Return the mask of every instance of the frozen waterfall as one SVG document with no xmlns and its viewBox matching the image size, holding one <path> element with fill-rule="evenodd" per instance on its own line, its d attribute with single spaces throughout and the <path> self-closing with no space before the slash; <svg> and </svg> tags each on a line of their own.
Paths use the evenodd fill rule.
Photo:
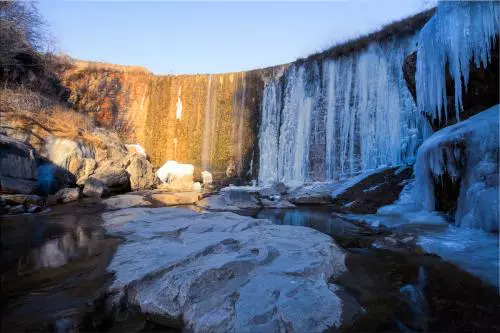
<svg viewBox="0 0 500 333">
<path fill-rule="evenodd" d="M 259 135 L 260 163 L 259 184 L 265 184 L 280 181 L 286 182 L 301 181 L 335 181 L 353 176 L 361 172 L 387 165 L 397 165 L 414 160 L 417 144 L 421 142 L 418 113 L 403 76 L 402 65 L 405 57 L 416 48 L 415 38 L 393 40 L 383 44 L 374 43 L 364 51 L 334 60 L 328 59 L 321 62 L 307 62 L 300 65 L 294 64 L 281 76 L 268 81 L 265 87 L 262 108 L 262 121 Z"/>
<path fill-rule="evenodd" d="M 447 109 L 446 92 L 446 64 L 449 63 L 449 71 L 454 81 L 456 118 L 459 119 L 459 114 L 462 108 L 462 81 L 466 88 L 469 78 L 470 62 L 473 58 L 476 67 L 486 67 L 490 61 L 490 52 L 500 31 L 500 3 L 496 1 L 440 1 L 436 13 L 430 21 L 424 26 L 419 34 L 417 63 L 416 80 L 418 106 L 419 110 L 441 120 L 443 110 Z"/>
</svg>

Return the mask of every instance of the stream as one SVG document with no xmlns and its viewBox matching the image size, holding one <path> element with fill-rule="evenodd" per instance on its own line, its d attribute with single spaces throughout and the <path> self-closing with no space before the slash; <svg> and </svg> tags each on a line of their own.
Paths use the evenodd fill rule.
<svg viewBox="0 0 500 333">
<path fill-rule="evenodd" d="M 381 226 L 373 221 L 374 216 L 364 216 L 366 221 L 361 221 L 363 216 L 345 216 L 334 213 L 327 207 L 312 206 L 289 210 L 261 210 L 252 216 L 270 219 L 275 223 L 310 227 L 332 236 L 348 253 L 345 261 L 349 271 L 335 281 L 342 286 L 346 297 L 354 297 L 367 312 L 351 326 L 342 328 L 344 332 L 373 331 L 397 332 L 424 331 L 460 332 L 464 331 L 487 332 L 500 331 L 500 306 L 497 281 L 498 277 L 498 238 L 443 225 L 399 224 Z M 106 208 L 98 201 L 87 199 L 70 204 L 60 205 L 36 215 L 0 216 L 2 263 L 2 331 L 53 331 L 57 332 L 80 331 L 176 331 L 154 325 L 142 317 L 132 317 L 118 323 L 104 316 L 101 301 L 107 288 L 113 280 L 113 273 L 105 270 L 121 240 L 107 236 L 102 226 L 101 214 Z"/>
</svg>

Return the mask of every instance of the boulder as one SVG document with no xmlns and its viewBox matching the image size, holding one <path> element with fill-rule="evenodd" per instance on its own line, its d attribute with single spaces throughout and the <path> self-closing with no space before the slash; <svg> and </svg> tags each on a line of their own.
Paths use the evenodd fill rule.
<svg viewBox="0 0 500 333">
<path fill-rule="evenodd" d="M 259 202 L 256 198 L 251 195 L 244 189 L 239 189 L 235 187 L 229 187 L 223 189 L 217 194 L 207 197 L 197 202 L 196 205 L 203 208 L 211 210 L 222 211 L 234 211 L 257 210 L 261 208 Z"/>
<path fill-rule="evenodd" d="M 330 183 L 313 183 L 311 184 L 305 184 L 294 189 L 288 194 L 287 199 L 291 202 L 298 205 L 305 204 L 327 204 L 331 203 L 331 197 L 330 195 L 334 187 L 334 185 Z"/>
<path fill-rule="evenodd" d="M 180 164 L 175 161 L 167 161 L 164 165 L 157 170 L 156 174 L 161 181 L 163 182 L 163 186 L 161 188 L 169 190 L 174 192 L 185 191 L 192 191 L 193 187 L 193 180 L 194 166 L 190 164 Z"/>
<path fill-rule="evenodd" d="M 340 287 L 335 284 L 334 280 L 346 271 L 344 251 L 328 236 L 312 229 L 298 226 L 274 225 L 268 220 L 255 219 L 230 213 L 198 213 L 190 210 L 177 208 L 132 208 L 103 214 L 107 233 L 124 239 L 123 243 L 119 246 L 108 268 L 115 273 L 115 279 L 108 291 L 110 307 L 133 308 L 148 316 L 149 320 L 167 326 L 181 328 L 188 332 L 318 332 L 340 329 L 342 325 L 348 325 L 363 309 L 344 291 L 340 297 Z"/>
<path fill-rule="evenodd" d="M 149 189 L 153 187 L 155 182 L 155 175 L 151 163 L 143 155 L 137 154 L 129 154 L 127 157 L 127 165 L 126 170 L 129 175 L 130 183 L 131 190 L 136 190 Z"/>
<path fill-rule="evenodd" d="M 83 195 L 89 197 L 101 197 L 105 195 L 109 194 L 109 190 L 105 184 L 101 180 L 91 177 L 90 176 L 85 183 L 83 190 Z"/>
<path fill-rule="evenodd" d="M 4 135 L 0 135 L 0 192 L 7 193 L 19 193 L 28 194 L 32 193 L 36 190 L 38 177 L 36 158 L 34 149 L 27 145 L 19 141 L 10 138 Z"/>
<path fill-rule="evenodd" d="M 130 190 L 130 186 L 129 173 L 125 169 L 115 166 L 112 161 L 108 161 L 98 166 L 98 167 L 90 178 L 96 179 L 102 182 L 108 188 L 110 192 L 115 193 L 124 192 Z"/>
<path fill-rule="evenodd" d="M 162 192 L 154 191 L 151 197 L 154 200 L 160 202 L 165 205 L 170 206 L 178 205 L 193 204 L 199 200 L 200 195 L 197 191 L 187 192 Z"/>
<path fill-rule="evenodd" d="M 92 162 L 93 158 L 92 152 L 87 146 L 80 142 L 63 138 L 48 137 L 44 148 L 46 158 L 53 164 L 59 168 L 54 174 L 54 181 L 60 184 L 63 183 L 70 186 L 76 184 L 76 183 L 83 184 L 96 167 L 95 161 Z"/>
<path fill-rule="evenodd" d="M 66 203 L 78 200 L 81 196 L 81 192 L 80 188 L 65 188 L 60 190 L 55 194 L 57 202 Z"/>
<path fill-rule="evenodd" d="M 353 178 L 342 184 L 337 185 L 332 193 L 332 203 L 342 210 L 358 214 L 375 214 L 380 207 L 394 203 L 398 198 L 404 186 L 413 175 L 412 167 L 394 167 L 392 168 L 383 168 L 365 173 Z"/>
<path fill-rule="evenodd" d="M 124 195 L 119 195 L 111 197 L 103 201 L 107 208 L 108 209 L 121 209 L 142 206 L 150 206 L 151 204 L 145 197 L 141 195 L 129 194 L 122 194 Z"/>
</svg>

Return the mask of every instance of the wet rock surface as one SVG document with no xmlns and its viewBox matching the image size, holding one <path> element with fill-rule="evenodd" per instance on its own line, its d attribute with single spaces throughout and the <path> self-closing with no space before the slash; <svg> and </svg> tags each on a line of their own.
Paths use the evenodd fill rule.
<svg viewBox="0 0 500 333">
<path fill-rule="evenodd" d="M 346 297 L 342 299 L 337 295 L 338 289 L 334 283 L 327 283 L 328 279 L 337 277 L 345 270 L 343 251 L 327 236 L 312 229 L 292 226 L 275 226 L 270 221 L 250 218 L 228 213 L 197 213 L 189 210 L 170 208 L 144 209 L 136 208 L 103 214 L 107 231 L 125 238 L 125 243 L 120 246 L 109 268 L 117 274 L 111 290 L 116 290 L 115 302 L 148 314 L 150 320 L 164 325 L 181 327 L 185 330 L 197 332 L 234 332 L 257 331 L 262 332 L 277 331 L 320 332 L 349 322 L 361 311 L 355 301 Z"/>
</svg>

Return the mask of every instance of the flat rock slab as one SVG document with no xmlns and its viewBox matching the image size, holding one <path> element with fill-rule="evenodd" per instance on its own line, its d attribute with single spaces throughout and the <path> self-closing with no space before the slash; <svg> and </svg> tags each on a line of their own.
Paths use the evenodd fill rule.
<svg viewBox="0 0 500 333">
<path fill-rule="evenodd" d="M 129 194 L 122 194 L 124 195 L 119 195 L 111 197 L 103 201 L 104 204 L 106 204 L 107 209 L 121 209 L 135 207 L 140 207 L 151 206 L 151 202 L 147 201 L 145 197 L 141 195 Z"/>
<path fill-rule="evenodd" d="M 218 211 L 229 211 L 234 212 L 252 210 L 258 210 L 262 208 L 258 200 L 251 195 L 247 189 L 235 187 L 222 189 L 218 194 L 207 197 L 197 202 L 196 205 L 206 209 Z"/>
<path fill-rule="evenodd" d="M 196 191 L 186 192 L 160 192 L 156 190 L 152 192 L 151 198 L 168 206 L 180 205 L 193 204 L 199 199 L 200 194 Z"/>
<path fill-rule="evenodd" d="M 296 226 L 274 225 L 268 220 L 256 219 L 237 215 L 233 213 L 196 212 L 180 208 L 132 208 L 103 214 L 107 232 L 123 238 L 124 242 L 119 247 L 108 269 L 116 273 L 116 279 L 109 291 L 114 295 L 113 304 L 138 309 L 152 320 L 164 325 L 182 328 L 190 332 L 320 332 L 349 323 L 362 309 L 356 303 L 338 295 L 339 287 L 329 282 L 346 271 L 344 251 L 328 236 L 310 228 Z"/>
</svg>

